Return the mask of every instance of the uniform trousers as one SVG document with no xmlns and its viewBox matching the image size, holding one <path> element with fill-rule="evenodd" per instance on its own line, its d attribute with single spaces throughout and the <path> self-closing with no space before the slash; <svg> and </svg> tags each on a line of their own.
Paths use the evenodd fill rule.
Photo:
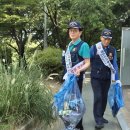
<svg viewBox="0 0 130 130">
<path fill-rule="evenodd" d="M 110 87 L 110 83 L 111 83 L 110 79 L 106 79 L 106 80 L 91 78 L 91 83 L 94 96 L 93 112 L 96 124 L 97 123 L 102 123 L 103 115 L 104 117 L 104 111 L 105 113 L 107 103 L 108 91 Z"/>
</svg>

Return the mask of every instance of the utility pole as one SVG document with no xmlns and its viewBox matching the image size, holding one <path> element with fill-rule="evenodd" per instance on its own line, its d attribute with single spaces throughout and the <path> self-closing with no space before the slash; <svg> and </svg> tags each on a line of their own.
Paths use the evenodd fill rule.
<svg viewBox="0 0 130 130">
<path fill-rule="evenodd" d="M 47 48 L 47 13 L 46 15 L 47 9 L 45 3 L 44 5 L 44 12 L 45 10 L 44 15 L 44 48 Z"/>
</svg>

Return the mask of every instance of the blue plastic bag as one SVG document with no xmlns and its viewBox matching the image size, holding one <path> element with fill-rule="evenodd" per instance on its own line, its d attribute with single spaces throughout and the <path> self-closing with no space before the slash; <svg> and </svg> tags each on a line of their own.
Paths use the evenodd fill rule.
<svg viewBox="0 0 130 130">
<path fill-rule="evenodd" d="M 74 129 L 83 116 L 85 112 L 86 109 L 85 106 L 84 102 L 80 93 L 80 92 L 77 82 L 77 77 L 73 74 L 69 74 L 68 77 L 63 84 L 62 87 L 59 92 L 54 95 L 54 104 L 57 108 L 57 110 L 58 114 L 63 121 L 65 125 L 66 130 L 74 130 Z"/>
<path fill-rule="evenodd" d="M 112 109 L 112 113 L 114 117 L 116 116 L 121 107 L 124 107 L 124 101 L 123 97 L 122 86 L 121 87 L 119 83 L 113 83 L 110 88 L 108 94 L 108 100 L 110 108 Z"/>
</svg>

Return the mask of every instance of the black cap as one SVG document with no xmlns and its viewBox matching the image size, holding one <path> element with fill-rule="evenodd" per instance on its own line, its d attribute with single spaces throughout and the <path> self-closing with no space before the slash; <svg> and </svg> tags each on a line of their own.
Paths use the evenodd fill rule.
<svg viewBox="0 0 130 130">
<path fill-rule="evenodd" d="M 101 34 L 102 37 L 112 39 L 112 31 L 108 29 L 104 29 Z"/>
<path fill-rule="evenodd" d="M 76 21 L 73 21 L 69 23 L 68 28 L 68 29 L 73 28 L 77 28 L 82 30 L 83 28 L 80 24 L 80 23 Z"/>
</svg>

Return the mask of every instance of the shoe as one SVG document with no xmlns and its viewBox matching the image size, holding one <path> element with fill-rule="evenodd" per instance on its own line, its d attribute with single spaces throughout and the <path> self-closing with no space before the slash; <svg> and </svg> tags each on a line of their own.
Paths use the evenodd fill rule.
<svg viewBox="0 0 130 130">
<path fill-rule="evenodd" d="M 108 123 L 108 120 L 104 118 L 102 120 L 103 123 Z"/>
<path fill-rule="evenodd" d="M 100 123 L 96 123 L 95 128 L 100 129 L 104 128 L 104 124 L 102 122 Z"/>
</svg>

